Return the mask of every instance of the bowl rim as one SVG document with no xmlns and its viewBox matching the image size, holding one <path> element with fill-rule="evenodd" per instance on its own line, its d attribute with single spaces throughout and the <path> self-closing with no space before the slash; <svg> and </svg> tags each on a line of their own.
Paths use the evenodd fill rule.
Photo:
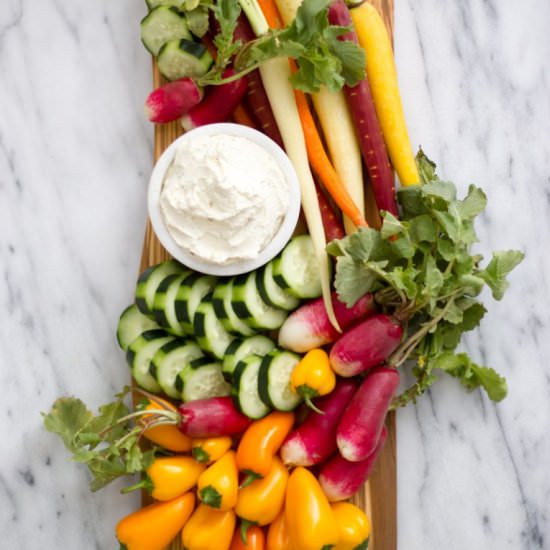
<svg viewBox="0 0 550 550">
<path fill-rule="evenodd" d="M 172 142 L 159 157 L 153 168 L 149 181 L 147 193 L 147 202 L 149 218 L 154 232 L 162 245 L 172 257 L 190 269 L 209 275 L 222 276 L 232 276 L 250 272 L 264 265 L 276 256 L 284 247 L 292 236 L 298 221 L 301 205 L 301 193 L 297 174 L 289 158 L 280 146 L 270 138 L 256 129 L 234 123 L 213 123 L 187 131 Z M 216 264 L 202 259 L 181 247 L 174 239 L 166 227 L 160 209 L 160 195 L 165 175 L 173 160 L 179 144 L 199 136 L 219 135 L 220 134 L 248 138 L 268 152 L 275 160 L 284 174 L 288 184 L 289 200 L 288 208 L 282 223 L 272 239 L 256 257 L 227 264 Z"/>
</svg>

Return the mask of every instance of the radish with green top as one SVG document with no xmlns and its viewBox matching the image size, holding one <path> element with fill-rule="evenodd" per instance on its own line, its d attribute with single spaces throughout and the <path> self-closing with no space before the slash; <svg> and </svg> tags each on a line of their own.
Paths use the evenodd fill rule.
<svg viewBox="0 0 550 550">
<path fill-rule="evenodd" d="M 340 379 L 337 383 L 335 389 L 328 395 L 313 400 L 314 405 L 321 413 L 312 411 L 301 425 L 288 435 L 280 450 L 280 455 L 286 465 L 307 466 L 321 463 L 337 450 L 336 431 L 340 418 L 356 391 L 357 383 L 353 380 L 346 380 Z"/>
<path fill-rule="evenodd" d="M 377 314 L 368 318 L 346 332 L 337 340 L 330 352 L 330 362 L 336 373 L 344 377 L 349 377 L 357 375 L 384 362 L 400 343 L 403 333 L 402 325 L 391 316 L 384 314 Z"/>
<path fill-rule="evenodd" d="M 338 448 L 342 457 L 351 462 L 358 462 L 367 459 L 375 450 L 381 435 L 385 418 L 392 400 L 399 385 L 400 378 L 397 369 L 385 367 L 378 367 L 368 374 L 354 395 L 341 418 L 338 424 L 336 438 Z"/>
<path fill-rule="evenodd" d="M 203 96 L 203 91 L 192 78 L 184 77 L 159 87 L 152 91 L 149 95 L 145 103 L 145 112 L 147 117 L 151 122 L 158 123 L 166 123 L 174 121 L 180 118 L 192 108 L 199 104 Z"/>
<path fill-rule="evenodd" d="M 337 331 L 329 320 L 323 299 L 318 299 L 305 304 L 295 311 L 288 317 L 280 328 L 278 341 L 280 346 L 299 353 L 303 353 L 337 340 L 341 334 Z M 350 308 L 338 299 L 337 293 L 333 292 L 331 297 L 334 313 L 340 327 L 344 330 L 375 312 L 375 306 L 373 296 L 369 294 L 364 295 Z"/>
<path fill-rule="evenodd" d="M 357 493 L 367 480 L 372 470 L 378 456 L 387 438 L 387 430 L 384 425 L 381 432 L 380 437 L 373 452 L 365 459 L 361 461 L 353 462 L 347 460 L 338 452 L 322 466 L 318 478 L 320 484 L 329 501 L 336 501 L 347 500 Z"/>
</svg>

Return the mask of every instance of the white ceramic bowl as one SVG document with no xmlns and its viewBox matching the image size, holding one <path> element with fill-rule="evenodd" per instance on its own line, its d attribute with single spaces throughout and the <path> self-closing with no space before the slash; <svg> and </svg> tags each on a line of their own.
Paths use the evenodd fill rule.
<svg viewBox="0 0 550 550">
<path fill-rule="evenodd" d="M 196 271 L 207 274 L 221 276 L 229 276 L 249 272 L 265 264 L 278 254 L 290 239 L 296 226 L 300 210 L 301 196 L 298 179 L 292 163 L 284 151 L 272 140 L 259 131 L 242 125 L 230 123 L 218 123 L 200 127 L 186 133 L 175 140 L 163 153 L 155 165 L 150 179 L 148 191 L 148 210 L 153 229 L 164 248 L 177 260 L 184 265 Z M 184 140 L 192 140 L 197 136 L 214 135 L 222 134 L 247 138 L 267 151 L 278 164 L 286 178 L 289 191 L 289 206 L 280 228 L 266 247 L 254 258 L 221 265 L 206 261 L 179 246 L 172 237 L 166 227 L 160 210 L 159 199 L 166 173 L 174 158 L 177 147 Z"/>
</svg>

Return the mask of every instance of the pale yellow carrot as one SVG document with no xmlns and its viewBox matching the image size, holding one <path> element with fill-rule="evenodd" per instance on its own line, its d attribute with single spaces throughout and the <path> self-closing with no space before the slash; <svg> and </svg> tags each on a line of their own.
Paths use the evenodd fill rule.
<svg viewBox="0 0 550 550">
<path fill-rule="evenodd" d="M 391 42 L 387 29 L 377 9 L 366 1 L 359 6 L 350 10 L 353 24 L 361 46 L 365 51 L 368 62 L 366 66 L 367 76 L 370 85 L 375 107 L 391 162 L 402 185 L 407 186 L 419 183 L 419 176 L 407 129 L 398 83 L 397 75 Z"/>
</svg>

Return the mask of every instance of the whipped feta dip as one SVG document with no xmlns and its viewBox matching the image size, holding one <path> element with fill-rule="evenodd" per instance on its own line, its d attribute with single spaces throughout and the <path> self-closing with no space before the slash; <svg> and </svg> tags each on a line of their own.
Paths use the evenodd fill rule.
<svg viewBox="0 0 550 550">
<path fill-rule="evenodd" d="M 167 229 L 174 241 L 182 248 L 203 260 L 214 264 L 223 265 L 255 258 L 271 241 L 281 226 L 289 206 L 289 185 L 283 172 L 273 157 L 259 145 L 244 137 L 223 134 L 198 136 L 194 139 L 184 140 L 179 144 L 172 163 L 167 172 L 161 188 L 159 203 L 162 218 Z"/>
</svg>

